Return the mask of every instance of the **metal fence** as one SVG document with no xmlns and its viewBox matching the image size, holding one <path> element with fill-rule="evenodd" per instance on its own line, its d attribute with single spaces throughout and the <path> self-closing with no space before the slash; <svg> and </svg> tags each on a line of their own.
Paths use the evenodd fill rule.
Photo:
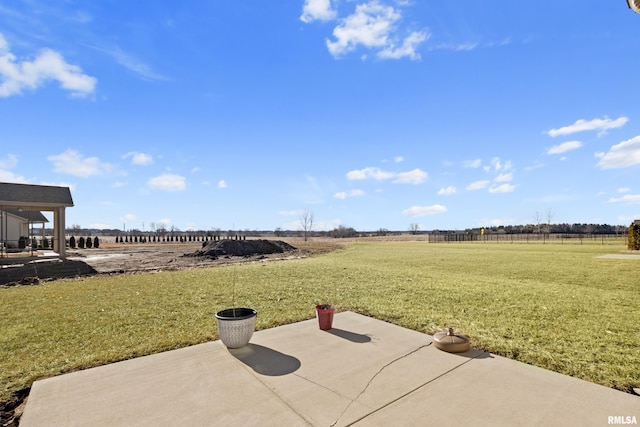
<svg viewBox="0 0 640 427">
<path fill-rule="evenodd" d="M 554 233 L 529 233 L 515 234 L 497 233 L 493 234 L 461 233 L 434 233 L 428 235 L 428 239 L 429 243 L 481 242 L 506 243 L 567 243 L 572 244 L 595 243 L 618 243 L 626 245 L 627 241 L 627 234 L 576 234 Z"/>
</svg>

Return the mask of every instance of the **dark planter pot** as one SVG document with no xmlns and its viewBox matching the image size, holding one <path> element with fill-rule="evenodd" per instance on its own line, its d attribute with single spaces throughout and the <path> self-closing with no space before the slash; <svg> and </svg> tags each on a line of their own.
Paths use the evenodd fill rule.
<svg viewBox="0 0 640 427">
<path fill-rule="evenodd" d="M 230 308 L 218 312 L 215 316 L 217 320 L 218 331 L 220 339 L 227 348 L 239 348 L 248 344 L 252 336 L 255 329 L 255 322 L 257 314 L 256 310 L 249 308 Z"/>
<path fill-rule="evenodd" d="M 319 328 L 322 330 L 328 330 L 332 329 L 332 325 L 335 307 L 327 304 L 321 305 L 316 305 L 316 316 L 318 320 L 319 324 Z"/>
</svg>

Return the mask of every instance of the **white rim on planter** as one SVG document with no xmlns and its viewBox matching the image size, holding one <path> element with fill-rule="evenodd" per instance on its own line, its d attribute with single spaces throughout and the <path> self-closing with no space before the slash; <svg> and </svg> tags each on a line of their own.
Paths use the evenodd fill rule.
<svg viewBox="0 0 640 427">
<path fill-rule="evenodd" d="M 255 322 L 257 314 L 256 310 L 249 308 L 233 308 L 220 311 L 215 315 L 217 320 L 218 330 L 220 339 L 227 348 L 238 348 L 247 345 L 251 338 L 255 329 Z"/>
</svg>

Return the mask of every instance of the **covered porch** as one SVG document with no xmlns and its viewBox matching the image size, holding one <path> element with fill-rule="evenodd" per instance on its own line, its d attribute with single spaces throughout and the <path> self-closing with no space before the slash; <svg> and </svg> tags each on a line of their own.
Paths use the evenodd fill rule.
<svg viewBox="0 0 640 427">
<path fill-rule="evenodd" d="M 65 220 L 66 208 L 74 206 L 69 187 L 46 186 L 38 185 L 7 183 L 0 183 L 0 252 L 3 256 L 7 256 L 9 247 L 16 246 L 21 249 L 20 238 L 23 238 L 22 243 L 25 247 L 30 246 L 33 250 L 32 232 L 28 231 L 30 226 L 33 231 L 33 224 L 49 222 L 41 212 L 53 212 L 53 233 L 50 248 L 63 259 L 66 257 L 66 238 L 65 234 L 66 224 Z M 21 217 L 25 219 L 27 229 L 25 235 L 24 224 L 17 226 L 23 228 L 13 228 L 10 224 L 14 217 Z M 22 234 L 15 243 L 13 234 Z"/>
</svg>

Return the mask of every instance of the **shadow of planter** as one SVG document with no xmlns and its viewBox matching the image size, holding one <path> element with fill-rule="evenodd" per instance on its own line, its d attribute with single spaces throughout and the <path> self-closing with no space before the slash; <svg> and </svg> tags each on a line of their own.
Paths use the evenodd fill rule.
<svg viewBox="0 0 640 427">
<path fill-rule="evenodd" d="M 281 376 L 290 374 L 296 371 L 301 365 L 300 360 L 294 357 L 260 345 L 250 344 L 241 348 L 233 349 L 229 349 L 230 353 L 239 360 L 253 369 L 256 373 L 269 376 Z"/>
<path fill-rule="evenodd" d="M 331 328 L 333 329 L 326 331 L 331 334 L 352 342 L 357 343 L 364 343 L 371 342 L 371 337 L 367 335 L 359 334 L 344 330 L 335 328 Z"/>
</svg>

